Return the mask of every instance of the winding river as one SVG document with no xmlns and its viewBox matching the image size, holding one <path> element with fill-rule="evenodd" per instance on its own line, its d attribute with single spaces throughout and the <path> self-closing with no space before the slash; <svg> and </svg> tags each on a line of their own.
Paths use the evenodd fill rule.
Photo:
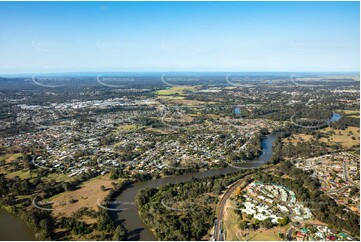
<svg viewBox="0 0 361 242">
<path fill-rule="evenodd" d="M 123 222 L 130 234 L 130 240 L 156 240 L 154 235 L 146 226 L 139 217 L 137 207 L 135 204 L 135 198 L 138 191 L 144 188 L 156 188 L 162 185 L 172 183 L 176 183 L 188 181 L 195 177 L 199 178 L 204 177 L 208 177 L 220 174 L 226 174 L 238 171 L 236 168 L 229 166 L 225 168 L 209 170 L 204 172 L 190 173 L 178 176 L 162 178 L 143 182 L 139 182 L 134 184 L 123 192 L 120 196 L 117 197 L 117 201 L 127 205 L 121 205 L 120 209 L 127 208 L 123 211 L 111 212 L 112 218 L 117 222 Z M 21 219 L 9 213 L 3 209 L 0 209 L 0 236 L 1 240 L 6 240 L 10 241 L 15 240 L 21 240 L 26 241 L 35 239 L 33 232 Z M 272 148 L 272 144 L 276 137 L 273 135 L 267 135 L 262 141 L 262 154 L 250 164 L 243 164 L 243 167 L 248 168 L 253 168 L 258 167 L 268 162 L 272 156 L 273 151 Z M 341 115 L 334 112 L 329 122 L 334 122 L 340 119 Z"/>
<path fill-rule="evenodd" d="M 123 191 L 117 198 L 117 202 L 124 204 L 117 207 L 120 209 L 124 209 L 123 211 L 111 212 L 112 217 L 117 223 L 123 222 L 130 235 L 130 240 L 156 240 L 156 238 L 152 232 L 146 226 L 139 217 L 137 207 L 135 204 L 136 193 L 137 194 L 139 190 L 146 188 L 154 188 L 171 183 L 176 183 L 189 181 L 194 177 L 199 178 L 212 176 L 222 174 L 226 174 L 239 171 L 239 169 L 229 166 L 228 167 L 219 169 L 214 169 L 203 172 L 189 173 L 177 176 L 161 178 L 144 182 L 139 182 L 135 183 L 130 187 Z M 247 163 L 242 164 L 242 168 L 255 168 L 261 166 L 266 163 L 271 159 L 273 152 L 272 147 L 273 141 L 277 138 L 273 135 L 269 135 L 262 139 L 261 145 L 262 147 L 262 154 L 252 162 L 247 164 Z"/>
</svg>

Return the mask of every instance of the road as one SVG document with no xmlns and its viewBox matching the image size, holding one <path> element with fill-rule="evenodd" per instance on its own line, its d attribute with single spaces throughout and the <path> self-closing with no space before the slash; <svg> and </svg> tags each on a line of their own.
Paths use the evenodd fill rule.
<svg viewBox="0 0 361 242">
<path fill-rule="evenodd" d="M 248 176 L 247 176 L 243 178 L 234 183 L 227 189 L 225 193 L 222 197 L 217 211 L 217 217 L 214 232 L 214 239 L 215 241 L 219 241 L 220 231 L 222 231 L 222 221 L 224 213 L 226 203 L 228 199 L 235 190 L 248 180 Z M 292 233 L 292 228 L 291 231 L 286 231 L 289 232 L 291 235 Z"/>
<path fill-rule="evenodd" d="M 246 177 L 245 177 L 232 184 L 227 190 L 221 199 L 218 209 L 217 214 L 217 222 L 214 233 L 214 238 L 217 242 L 219 239 L 219 231 L 223 228 L 221 227 L 222 221 L 222 220 L 226 203 L 231 194 L 240 186 L 246 181 Z"/>
<path fill-rule="evenodd" d="M 291 235 L 292 237 L 292 233 L 294 229 L 292 225 L 291 225 L 289 229 L 287 230 L 285 238 L 285 241 L 291 241 L 292 240 Z"/>
<path fill-rule="evenodd" d="M 343 170 L 344 180 L 347 181 L 348 181 L 347 170 L 346 163 L 347 162 L 343 161 Z"/>
<path fill-rule="evenodd" d="M 358 184 L 357 184 L 350 180 L 347 174 L 347 168 L 346 161 L 343 161 L 344 173 L 344 180 L 347 181 L 352 185 L 358 187 Z"/>
<path fill-rule="evenodd" d="M 353 182 L 348 178 L 347 171 L 347 166 L 345 161 L 343 161 L 343 173 L 344 181 L 350 182 L 348 183 L 351 185 L 347 185 L 336 190 L 331 190 L 325 193 L 328 194 L 338 193 L 350 187 L 355 186 L 357 187 L 358 185 Z"/>
<path fill-rule="evenodd" d="M 285 236 L 284 241 L 291 241 L 292 239 L 292 234 L 295 229 L 300 227 L 300 224 L 298 223 L 291 222 L 290 225 L 290 227 L 286 232 Z"/>
<path fill-rule="evenodd" d="M 350 187 L 351 186 L 347 185 L 345 186 L 340 188 L 336 190 L 329 190 L 331 191 L 324 193 L 327 194 L 331 194 L 338 193 Z"/>
</svg>

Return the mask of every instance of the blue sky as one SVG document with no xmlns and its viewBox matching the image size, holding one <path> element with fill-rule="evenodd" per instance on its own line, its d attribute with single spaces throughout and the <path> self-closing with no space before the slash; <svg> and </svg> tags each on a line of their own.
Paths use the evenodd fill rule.
<svg viewBox="0 0 361 242">
<path fill-rule="evenodd" d="M 332 71 L 359 71 L 360 61 L 359 2 L 51 2 L 0 2 L 0 74 L 23 73 L 105 71 Z"/>
</svg>

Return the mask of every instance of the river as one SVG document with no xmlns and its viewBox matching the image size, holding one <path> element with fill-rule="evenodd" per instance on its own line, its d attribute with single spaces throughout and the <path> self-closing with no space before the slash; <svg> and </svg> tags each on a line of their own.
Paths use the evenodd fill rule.
<svg viewBox="0 0 361 242">
<path fill-rule="evenodd" d="M 5 241 L 28 241 L 35 240 L 35 238 L 32 230 L 19 218 L 3 209 L 0 209 L 0 240 Z"/>
<path fill-rule="evenodd" d="M 135 204 L 135 197 L 139 190 L 150 187 L 156 188 L 162 185 L 172 183 L 176 183 L 188 181 L 195 177 L 199 178 L 212 176 L 220 174 L 225 174 L 237 171 L 239 170 L 230 166 L 220 169 L 215 169 L 203 172 L 183 174 L 183 175 L 152 180 L 144 182 L 139 182 L 134 184 L 129 188 L 123 191 L 121 195 L 117 197 L 117 201 L 120 202 L 127 203 L 127 209 L 123 211 L 111 212 L 112 218 L 117 222 L 123 222 L 128 231 L 130 232 L 132 240 L 156 240 L 154 234 L 147 228 L 138 215 L 138 210 Z M 0 236 L 1 240 L 35 240 L 32 230 L 19 218 L 0 208 Z M 273 151 L 272 148 L 272 144 L 275 139 L 275 135 L 267 135 L 262 141 L 262 154 L 251 164 L 244 164 L 243 167 L 251 168 L 260 166 L 268 162 L 272 156 Z M 329 122 L 334 122 L 340 119 L 341 115 L 334 112 Z"/>
<path fill-rule="evenodd" d="M 199 178 L 212 176 L 220 174 L 225 174 L 240 171 L 229 166 L 225 168 L 209 170 L 204 172 L 190 173 L 177 176 L 157 179 L 144 182 L 139 182 L 134 184 L 123 192 L 117 199 L 117 201 L 121 201 L 126 204 L 127 209 L 120 212 L 111 212 L 112 218 L 117 222 L 123 222 L 128 231 L 130 232 L 132 240 L 156 240 L 154 234 L 147 228 L 138 215 L 138 210 L 135 201 L 136 195 L 140 189 L 151 187 L 155 188 L 166 184 L 183 182 L 188 181 L 195 177 Z M 32 230 L 19 218 L 0 208 L 0 236 L 1 240 L 7 240 L 11 241 L 16 240 L 35 240 Z M 267 135 L 262 141 L 262 154 L 251 164 L 243 164 L 243 167 L 251 168 L 260 166 L 269 161 L 272 155 L 272 144 L 275 139 L 274 135 Z"/>
<path fill-rule="evenodd" d="M 135 183 L 130 187 L 123 191 L 116 199 L 118 202 L 124 204 L 119 206 L 119 209 L 124 209 L 126 210 L 116 212 L 112 211 L 111 214 L 112 218 L 118 223 L 122 222 L 130 235 L 130 240 L 144 240 L 148 241 L 153 240 L 157 240 L 153 233 L 149 230 L 139 217 L 137 207 L 135 204 L 135 199 L 139 190 L 146 188 L 154 188 L 171 183 L 176 183 L 189 181 L 194 177 L 199 178 L 212 176 L 222 174 L 226 174 L 238 171 L 240 170 L 229 166 L 228 167 L 219 169 L 214 169 L 203 172 L 190 173 L 177 176 L 163 178 L 142 182 Z M 271 159 L 273 152 L 272 147 L 273 141 L 277 138 L 273 135 L 269 135 L 262 139 L 261 145 L 262 147 L 262 154 L 251 163 L 246 163 L 242 164 L 242 167 L 249 168 L 253 168 L 261 166 L 266 163 Z"/>
</svg>

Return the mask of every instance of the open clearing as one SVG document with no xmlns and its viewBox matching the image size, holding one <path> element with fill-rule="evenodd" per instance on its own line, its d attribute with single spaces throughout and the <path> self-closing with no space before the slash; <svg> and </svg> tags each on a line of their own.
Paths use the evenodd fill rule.
<svg viewBox="0 0 361 242">
<path fill-rule="evenodd" d="M 336 110 L 336 112 L 343 112 L 347 115 L 359 115 L 360 111 L 358 110 Z"/>
<path fill-rule="evenodd" d="M 278 233 L 281 233 L 286 234 L 286 232 L 290 225 L 287 225 L 283 227 L 275 227 L 271 229 L 262 229 L 254 231 L 249 232 L 249 233 L 247 236 L 247 238 L 251 241 L 279 241 L 281 240 L 279 236 L 278 237 Z M 240 233 L 238 233 L 239 235 L 240 237 Z"/>
<path fill-rule="evenodd" d="M 67 174 L 59 173 L 53 173 L 49 174 L 45 177 L 41 179 L 43 179 L 47 181 L 54 180 L 57 182 L 69 182 L 75 180 L 76 178 L 75 176 L 71 177 L 70 178 Z"/>
<path fill-rule="evenodd" d="M 282 139 L 283 142 L 292 142 L 290 143 L 295 144 L 299 142 L 303 142 L 308 141 L 313 137 L 312 135 L 302 134 L 293 134 L 291 137 Z"/>
<path fill-rule="evenodd" d="M 360 116 L 360 110 L 338 110 L 335 112 L 341 113 L 339 112 L 344 112 L 345 116 L 347 117 L 354 118 L 358 118 L 359 120 Z"/>
<path fill-rule="evenodd" d="M 340 144 L 345 148 L 349 148 L 353 146 L 359 146 L 360 142 L 360 128 L 358 127 L 349 127 L 344 130 L 335 130 L 331 128 L 326 128 L 322 130 L 321 131 L 321 132 L 326 133 L 330 131 L 334 131 L 336 133 L 332 135 L 330 135 L 330 142 L 334 144 L 338 143 Z M 325 142 L 327 143 L 327 139 L 321 137 L 320 141 Z M 356 137 L 353 140 L 352 137 Z"/>
<path fill-rule="evenodd" d="M 156 94 L 161 95 L 174 95 L 176 94 L 181 95 L 185 93 L 185 91 L 195 91 L 197 87 L 198 86 L 178 86 L 174 87 L 170 87 L 172 88 L 157 91 Z"/>
<path fill-rule="evenodd" d="M 20 170 L 18 171 L 12 172 L 7 174 L 5 177 L 9 179 L 11 179 L 17 176 L 21 179 L 23 180 L 26 179 L 30 178 L 30 171 L 28 170 Z"/>
<path fill-rule="evenodd" d="M 138 129 L 142 127 L 140 126 L 135 125 L 137 124 L 123 124 L 125 125 L 121 125 L 116 129 L 115 133 L 119 133 L 132 131 Z"/>
<path fill-rule="evenodd" d="M 152 128 L 148 128 L 144 131 L 151 132 L 152 132 L 160 134 L 165 134 L 163 135 L 174 133 L 174 131 L 160 129 Z"/>
<path fill-rule="evenodd" d="M 236 215 L 233 209 L 227 207 L 229 205 L 229 201 L 228 199 L 227 203 L 224 215 L 224 223 L 223 225 L 226 232 L 226 240 L 230 241 L 231 240 L 239 240 L 236 234 L 237 234 L 238 230 L 239 230 L 238 225 L 238 215 Z"/>
<path fill-rule="evenodd" d="M 5 163 L 9 163 L 13 161 L 22 156 L 24 155 L 21 153 L 11 153 L 13 154 L 7 153 L 9 154 L 1 155 L 0 156 L 0 161 L 5 161 Z"/>
<path fill-rule="evenodd" d="M 98 206 L 97 201 L 101 202 L 108 193 L 112 187 L 111 183 L 118 181 L 110 179 L 109 174 L 97 177 L 90 180 L 82 184 L 80 188 L 76 190 L 72 191 L 68 191 L 57 195 L 49 199 L 49 202 L 53 203 L 53 212 L 54 216 L 64 216 L 69 217 L 75 212 L 81 208 L 87 207 L 96 210 Z M 101 186 L 105 187 L 104 191 L 101 190 Z M 75 201 L 74 203 L 70 203 L 71 199 Z"/>
<path fill-rule="evenodd" d="M 349 127 L 344 130 L 335 130 L 329 127 L 327 128 L 321 129 L 320 132 L 325 133 L 331 132 L 332 131 L 336 133 L 334 134 L 330 134 L 329 136 L 329 140 L 328 142 L 327 138 L 320 138 L 320 141 L 330 145 L 334 145 L 338 143 L 344 148 L 350 148 L 353 146 L 359 146 L 360 140 L 360 128 L 358 127 Z M 282 142 L 290 142 L 293 144 L 295 144 L 299 142 L 303 142 L 308 141 L 313 137 L 312 135 L 302 134 L 293 134 L 290 138 L 286 138 L 282 139 Z"/>
</svg>

